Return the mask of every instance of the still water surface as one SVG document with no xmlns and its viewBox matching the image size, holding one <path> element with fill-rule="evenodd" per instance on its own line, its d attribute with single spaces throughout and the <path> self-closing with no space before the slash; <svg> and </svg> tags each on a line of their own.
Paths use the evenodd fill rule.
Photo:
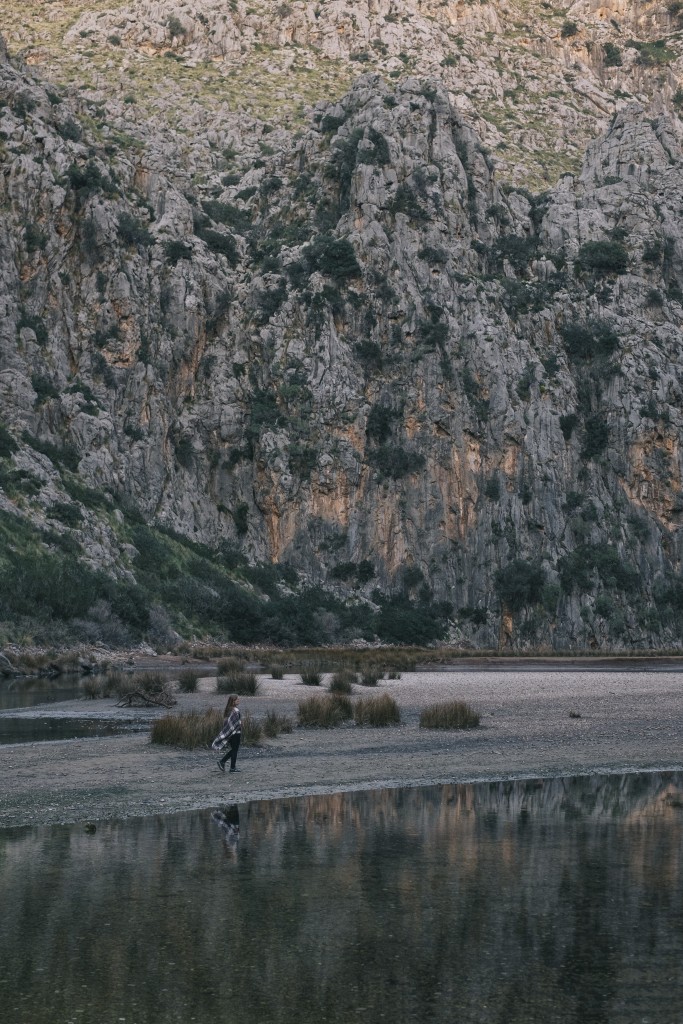
<svg viewBox="0 0 683 1024">
<path fill-rule="evenodd" d="M 192 814 L 100 824 L 93 833 L 80 826 L 0 831 L 0 1007 L 10 1024 L 181 1024 L 238 1021 L 242 1024 L 290 1024 L 403 1022 L 469 1024 L 679 1024 L 683 1018 L 683 775 L 670 773 L 395 790 L 257 803 Z"/>
</svg>

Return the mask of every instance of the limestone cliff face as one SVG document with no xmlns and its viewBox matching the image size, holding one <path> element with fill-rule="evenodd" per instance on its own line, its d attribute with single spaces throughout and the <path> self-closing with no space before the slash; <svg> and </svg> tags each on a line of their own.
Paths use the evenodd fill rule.
<svg viewBox="0 0 683 1024">
<path fill-rule="evenodd" d="M 451 602 L 453 639 L 480 644 L 583 646 L 673 644 L 678 638 L 681 494 L 682 159 L 679 122 L 632 104 L 617 112 L 607 133 L 590 145 L 581 171 L 540 196 L 500 185 L 485 147 L 437 80 L 407 79 L 391 90 L 377 75 L 365 75 L 338 104 L 319 104 L 306 131 L 211 192 L 200 188 L 179 190 L 161 170 L 153 152 L 127 152 L 101 140 L 69 104 L 3 56 L 0 61 L 2 172 L 0 179 L 0 417 L 7 457 L 0 504 L 22 518 L 54 531 L 51 510 L 68 500 L 80 507 L 82 556 L 122 578 L 134 578 L 136 553 L 117 539 L 115 517 L 81 500 L 75 481 L 140 509 L 145 518 L 212 546 L 226 539 L 253 560 L 289 563 L 305 580 L 369 599 L 374 588 Z"/>
</svg>

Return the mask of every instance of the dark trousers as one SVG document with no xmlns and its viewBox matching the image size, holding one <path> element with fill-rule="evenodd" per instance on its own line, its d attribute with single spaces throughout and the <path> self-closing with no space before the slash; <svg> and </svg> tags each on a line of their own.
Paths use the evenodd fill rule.
<svg viewBox="0 0 683 1024">
<path fill-rule="evenodd" d="M 224 755 L 220 760 L 221 765 L 225 765 L 229 757 L 230 758 L 231 764 L 231 770 L 235 768 L 237 756 L 241 740 L 241 733 L 234 734 L 230 739 Z"/>
</svg>

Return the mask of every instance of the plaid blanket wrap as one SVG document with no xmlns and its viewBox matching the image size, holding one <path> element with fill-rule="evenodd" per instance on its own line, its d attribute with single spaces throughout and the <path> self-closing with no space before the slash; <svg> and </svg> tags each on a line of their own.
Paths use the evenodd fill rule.
<svg viewBox="0 0 683 1024">
<path fill-rule="evenodd" d="M 238 708 L 234 707 L 229 715 L 224 721 L 223 726 L 220 732 L 213 741 L 211 745 L 213 750 L 218 751 L 225 748 L 233 735 L 241 732 L 241 716 Z"/>
</svg>

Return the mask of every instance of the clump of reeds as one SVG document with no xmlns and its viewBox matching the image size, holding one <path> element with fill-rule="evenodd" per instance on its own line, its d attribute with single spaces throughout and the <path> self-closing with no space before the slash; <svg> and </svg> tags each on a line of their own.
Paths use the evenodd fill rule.
<svg viewBox="0 0 683 1024">
<path fill-rule="evenodd" d="M 104 681 L 96 677 L 88 677 L 83 682 L 82 687 L 85 697 L 89 699 L 95 699 L 104 697 L 103 686 Z"/>
<path fill-rule="evenodd" d="M 134 676 L 130 675 L 126 676 L 122 673 L 118 671 L 111 671 L 106 674 L 100 682 L 102 697 L 120 696 L 125 693 L 130 692 L 136 688 L 132 683 Z"/>
<path fill-rule="evenodd" d="M 185 669 L 179 673 L 178 680 L 178 686 L 181 692 L 186 693 L 195 693 L 197 690 L 198 681 L 200 677 L 200 673 L 196 670 L 192 669 Z"/>
<path fill-rule="evenodd" d="M 354 707 L 354 718 L 357 725 L 361 726 L 365 725 L 377 727 L 400 724 L 400 711 L 396 700 L 388 694 L 382 694 L 374 697 L 362 698 L 357 701 Z"/>
<path fill-rule="evenodd" d="M 264 665 L 265 674 L 270 675 L 273 680 L 282 680 L 285 674 L 283 665 L 275 663 Z"/>
<path fill-rule="evenodd" d="M 291 733 L 293 728 L 291 719 L 289 717 L 280 715 L 274 711 L 268 711 L 263 724 L 263 731 L 265 735 L 270 738 L 275 738 L 281 733 Z"/>
<path fill-rule="evenodd" d="M 243 671 L 245 668 L 245 664 L 244 659 L 230 656 L 218 660 L 216 668 L 217 675 L 224 676 L 236 671 Z"/>
<path fill-rule="evenodd" d="M 323 696 L 316 696 L 300 702 L 298 708 L 298 717 L 299 725 L 306 727 L 313 727 L 330 728 L 338 725 L 352 718 L 353 714 L 352 704 L 349 698 L 343 695 L 330 694 Z"/>
<path fill-rule="evenodd" d="M 322 679 L 322 675 L 320 672 L 312 670 L 304 670 L 300 672 L 302 684 L 309 686 L 320 686 Z"/>
<path fill-rule="evenodd" d="M 480 715 L 471 708 L 467 703 L 459 701 L 450 701 L 429 706 L 421 712 L 419 725 L 423 728 L 440 729 L 467 729 L 477 727 L 480 723 Z"/>
<path fill-rule="evenodd" d="M 330 693 L 341 694 L 351 694 L 353 685 L 357 680 L 356 674 L 348 669 L 340 669 L 334 673 L 330 682 L 329 687 Z"/>
<path fill-rule="evenodd" d="M 254 695 L 258 692 L 259 686 L 258 678 L 254 672 L 244 670 L 244 669 L 237 670 L 233 669 L 216 677 L 216 690 L 218 693 L 225 694 L 235 693 L 241 695 Z"/>
<path fill-rule="evenodd" d="M 383 672 L 377 668 L 371 667 L 366 667 L 361 672 L 360 677 L 360 681 L 363 686 L 372 687 L 376 686 L 379 681 L 383 678 Z"/>
<path fill-rule="evenodd" d="M 139 691 L 150 694 L 158 694 L 164 691 L 167 685 L 168 680 L 163 673 L 154 671 L 135 673 L 130 677 L 131 684 L 130 689 Z"/>
<path fill-rule="evenodd" d="M 208 747 L 221 730 L 223 721 L 222 713 L 214 708 L 203 712 L 192 712 L 176 715 L 167 715 L 159 718 L 153 722 L 151 730 L 151 743 L 181 747 L 185 749 L 194 749 L 200 747 Z"/>
<path fill-rule="evenodd" d="M 242 744 L 249 746 L 255 744 L 262 736 L 263 732 L 263 728 L 260 722 L 255 719 L 248 713 L 244 713 L 241 717 L 242 733 Z"/>
</svg>

